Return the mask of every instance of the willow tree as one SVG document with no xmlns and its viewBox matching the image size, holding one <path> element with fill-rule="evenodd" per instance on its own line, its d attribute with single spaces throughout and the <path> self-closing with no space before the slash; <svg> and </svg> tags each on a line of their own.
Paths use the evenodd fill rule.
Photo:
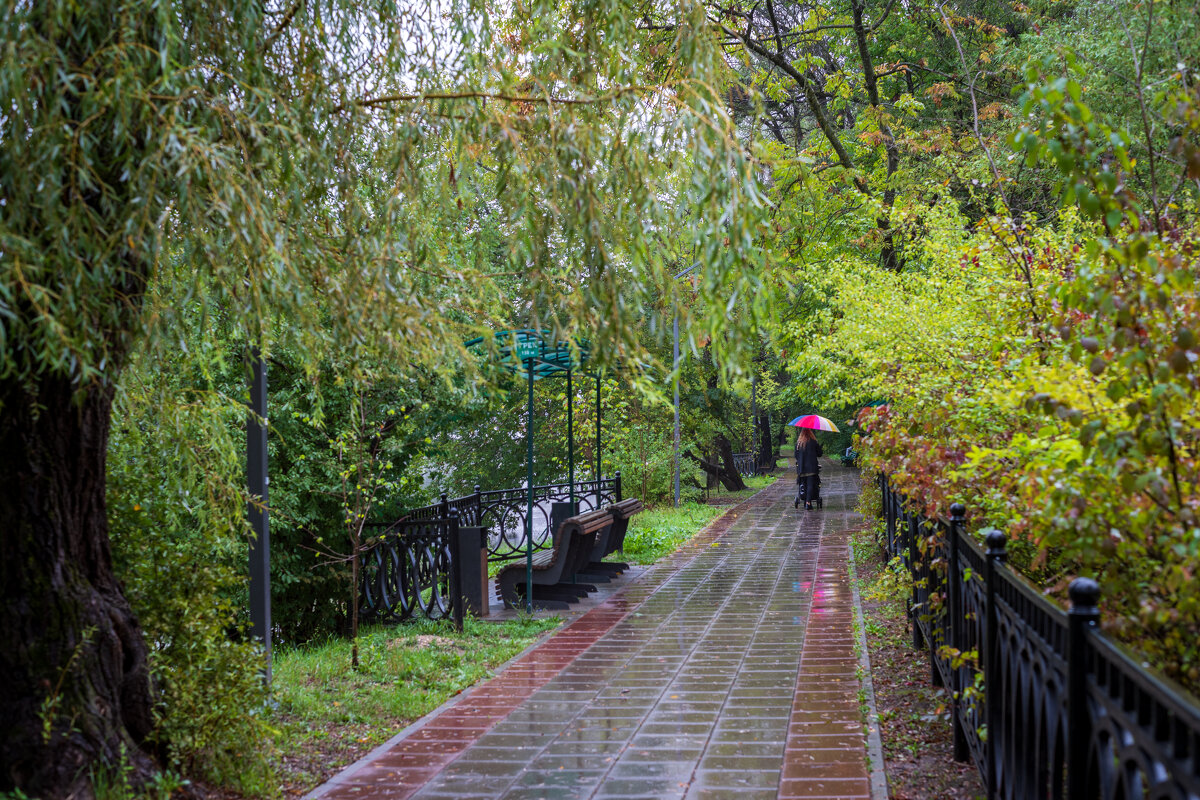
<svg viewBox="0 0 1200 800">
<path fill-rule="evenodd" d="M 723 328 L 724 293 L 753 296 L 754 174 L 725 118 L 716 81 L 722 64 L 700 10 L 684 3 L 662 9 L 677 23 L 673 42 L 644 42 L 632 10 L 613 0 L 520 3 L 362 4 L 339 0 L 166 0 L 148 6 L 127 0 L 6 3 L 0 18 L 0 307 L 0 534 L 3 616 L 0 620 L 0 786 L 47 798 L 89 796 L 93 774 L 117 766 L 143 780 L 158 767 L 148 745 L 157 703 L 144 638 L 112 570 L 106 517 L 105 474 L 114 387 L 131 355 L 179 347 L 180 307 L 151 301 L 166 295 L 220 309 L 267 349 L 285 339 L 314 364 L 324 349 L 344 342 L 383 353 L 397 365 L 436 365 L 458 349 L 464 332 L 506 309 L 518 309 L 526 324 L 586 328 L 600 352 L 637 356 L 637 325 L 647 297 L 675 292 L 654 249 L 655 234 L 687 214 L 706 250 L 703 278 L 714 300 L 706 327 Z M 485 214 L 498 217 L 505 246 L 484 252 L 471 244 Z M 678 202 L 664 202 L 661 177 L 685 164 L 693 178 Z M 432 213 L 451 222 L 431 228 Z"/>
</svg>

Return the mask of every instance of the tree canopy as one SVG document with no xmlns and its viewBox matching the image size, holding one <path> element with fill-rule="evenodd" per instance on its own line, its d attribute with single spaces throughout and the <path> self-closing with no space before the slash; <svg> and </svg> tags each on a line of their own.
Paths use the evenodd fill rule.
<svg viewBox="0 0 1200 800">
<path fill-rule="evenodd" d="M 1192 690 L 1200 687 L 1197 485 L 1197 205 L 1200 200 L 1200 24 L 1190 4 L 1158 0 L 1059 0 L 1014 5 L 983 0 L 741 0 L 379 3 L 314 0 L 132 1 L 7 3 L 0 21 L 0 497 L 2 585 L 0 791 L 86 797 L 115 772 L 143 785 L 175 771 L 258 792 L 268 779 L 260 707 L 265 700 L 241 608 L 246 530 L 241 450 L 246 352 L 260 346 L 272 372 L 272 503 L 283 548 L 275 554 L 285 635 L 297 640 L 340 625 L 339 571 L 314 572 L 313 559 L 346 552 L 347 523 L 467 485 L 483 470 L 515 470 L 503 447 L 517 426 L 503 380 L 464 352 L 463 341 L 496 328 L 525 327 L 590 338 L 600 367 L 634 392 L 606 391 L 606 414 L 624 421 L 606 453 L 650 499 L 669 497 L 670 383 L 681 384 L 685 493 L 717 450 L 766 441 L 783 419 L 803 411 L 856 414 L 863 460 L 932 511 L 966 500 L 974 518 L 1009 530 L 1014 561 L 1054 595 L 1077 573 L 1102 579 L 1107 626 Z M 545 478 L 558 480 L 566 402 L 585 426 L 585 387 L 539 389 Z M 678 313 L 685 360 L 673 370 L 670 325 Z"/>
</svg>

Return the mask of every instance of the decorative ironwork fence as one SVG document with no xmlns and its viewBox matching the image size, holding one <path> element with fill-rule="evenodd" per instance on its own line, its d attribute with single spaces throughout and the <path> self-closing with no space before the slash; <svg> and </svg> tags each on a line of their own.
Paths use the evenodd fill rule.
<svg viewBox="0 0 1200 800">
<path fill-rule="evenodd" d="M 749 477 L 757 474 L 757 467 L 756 458 L 754 453 L 733 453 L 734 469 L 743 477 Z"/>
<path fill-rule="evenodd" d="M 505 561 L 525 557 L 526 517 L 528 513 L 528 492 L 524 487 L 483 491 L 477 486 L 472 494 L 452 499 L 444 494 L 438 503 L 404 512 L 400 520 L 428 520 L 446 517 L 455 511 L 462 525 L 488 528 L 488 561 Z M 535 550 L 549 547 L 552 539 L 550 520 L 553 504 L 570 502 L 572 485 L 565 482 L 534 487 L 533 540 Z M 580 512 L 595 510 L 621 500 L 621 475 L 617 471 L 613 477 L 574 482 L 574 498 Z"/>
<path fill-rule="evenodd" d="M 981 531 L 986 550 L 964 529 L 964 506 L 955 503 L 948 520 L 915 513 L 884 477 L 880 476 L 885 524 L 884 545 L 891 556 L 902 558 L 914 581 L 909 606 L 915 647 L 929 647 L 932 680 L 950 691 L 955 759 L 974 759 L 991 798 L 1074 800 L 1200 800 L 1200 705 L 1184 691 L 1144 667 L 1098 630 L 1099 584 L 1088 578 L 1076 578 L 1069 587 L 1071 609 L 1064 612 L 1006 565 L 1006 536 L 996 529 Z"/>
<path fill-rule="evenodd" d="M 455 566 L 460 563 L 459 518 L 453 509 L 446 516 L 426 519 L 406 519 L 391 523 L 368 523 L 368 527 L 378 533 L 371 546 L 360 555 L 360 609 L 363 616 L 380 621 L 396 622 L 419 616 L 435 619 L 452 618 L 457 628 L 461 631 L 464 612 L 463 590 L 460 572 Z"/>
</svg>

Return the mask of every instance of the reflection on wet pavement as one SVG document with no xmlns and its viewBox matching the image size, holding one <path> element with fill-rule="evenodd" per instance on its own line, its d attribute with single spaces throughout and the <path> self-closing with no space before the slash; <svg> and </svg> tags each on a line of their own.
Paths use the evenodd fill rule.
<svg viewBox="0 0 1200 800">
<path fill-rule="evenodd" d="M 824 482 L 825 510 L 810 512 L 792 509 L 793 484 L 786 477 L 742 505 L 727 532 L 704 535 L 510 665 L 502 673 L 398 737 L 312 794 L 314 798 L 647 798 L 869 798 L 851 619 L 852 603 L 847 576 L 846 529 L 855 524 L 856 473 L 834 467 Z"/>
</svg>

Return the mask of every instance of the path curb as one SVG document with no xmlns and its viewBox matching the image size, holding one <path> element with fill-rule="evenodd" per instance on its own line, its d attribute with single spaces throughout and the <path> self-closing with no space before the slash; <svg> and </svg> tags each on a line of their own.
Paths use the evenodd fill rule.
<svg viewBox="0 0 1200 800">
<path fill-rule="evenodd" d="M 860 680 L 867 707 L 866 731 L 867 735 L 867 752 L 869 760 L 869 778 L 872 800 L 888 800 L 889 794 L 880 732 L 881 728 L 873 686 L 871 665 L 866 640 L 865 622 L 857 580 L 857 566 L 853 557 L 853 545 L 851 542 L 850 581 L 857 631 L 857 641 L 859 648 L 859 662 L 862 674 Z"/>
</svg>

